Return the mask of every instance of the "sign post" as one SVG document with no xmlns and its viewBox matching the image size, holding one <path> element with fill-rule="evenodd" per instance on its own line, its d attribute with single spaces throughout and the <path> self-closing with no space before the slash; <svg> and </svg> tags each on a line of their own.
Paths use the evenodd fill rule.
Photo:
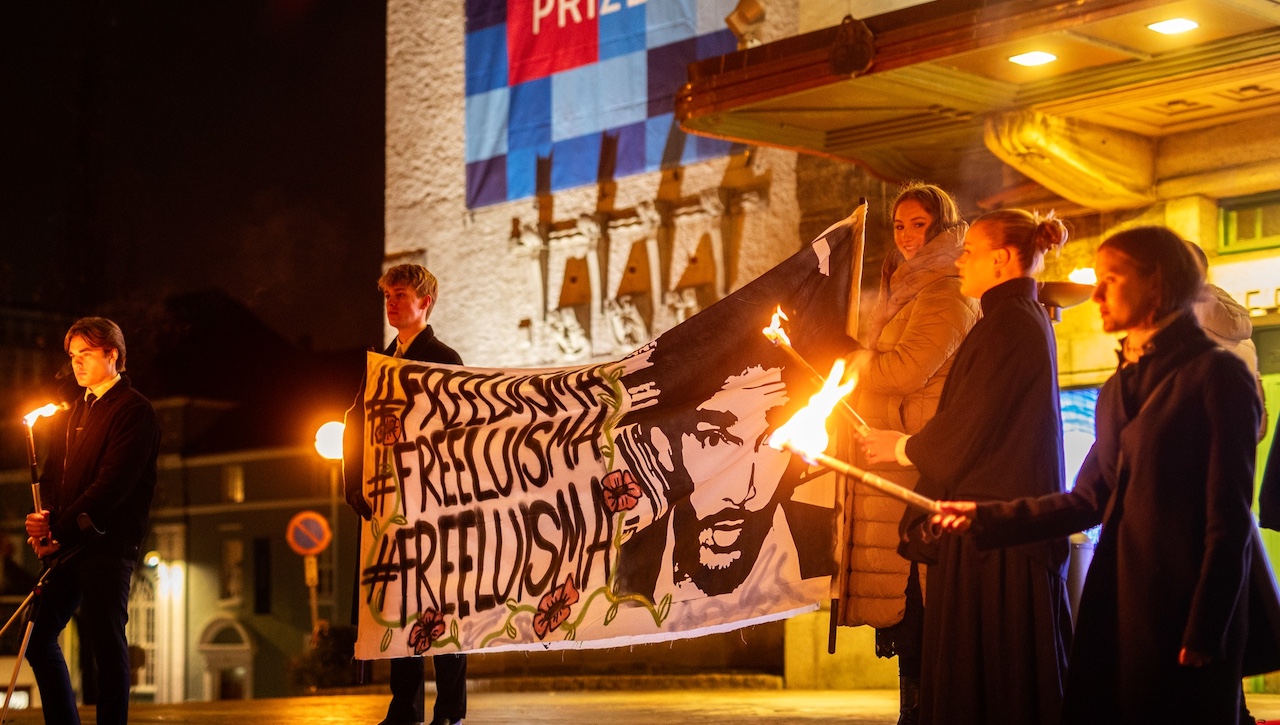
<svg viewBox="0 0 1280 725">
<path fill-rule="evenodd" d="M 291 519 L 286 528 L 286 540 L 290 547 L 298 554 L 303 557 L 305 582 L 308 587 L 313 640 L 319 623 L 317 589 L 319 578 L 317 555 L 325 550 L 331 542 L 332 534 L 329 523 L 324 516 L 313 511 L 301 511 Z"/>
</svg>

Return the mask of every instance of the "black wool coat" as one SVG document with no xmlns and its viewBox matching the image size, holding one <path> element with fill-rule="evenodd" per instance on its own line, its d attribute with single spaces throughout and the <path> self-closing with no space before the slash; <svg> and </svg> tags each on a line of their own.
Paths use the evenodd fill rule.
<svg viewBox="0 0 1280 725">
<path fill-rule="evenodd" d="M 1082 594 L 1065 695 L 1063 723 L 1235 723 L 1249 622 L 1250 567 L 1266 563 L 1254 560 L 1256 529 L 1251 513 L 1256 434 L 1261 413 L 1252 376 L 1241 361 L 1209 340 L 1190 315 L 1183 315 L 1151 339 L 1152 349 L 1137 363 L 1111 377 L 1100 392 L 1096 418 L 1097 438 L 1070 493 L 980 505 L 975 529 L 981 546 L 1003 545 L 1083 530 L 1101 523 L 1103 527 Z M 1212 662 L 1203 668 L 1182 667 L 1177 660 L 1182 647 L 1211 656 Z M 1275 600 L 1274 581 L 1259 592 Z"/>
<path fill-rule="evenodd" d="M 969 537 L 942 537 L 934 562 L 908 546 L 901 550 L 906 557 L 926 558 L 925 623 L 921 685 L 921 722 L 952 725 L 1054 725 L 1060 710 L 1071 626 L 1065 582 L 1066 540 L 1040 542 L 998 551 L 980 551 Z M 983 314 L 960 347 L 943 390 L 937 414 L 906 445 L 906 453 L 921 475 L 916 490 L 932 498 L 958 500 L 1006 500 L 1063 491 L 1064 471 L 1054 336 L 1046 310 L 1037 301 L 1036 282 L 1020 277 L 992 288 L 981 299 Z M 905 523 L 925 515 L 920 510 L 908 510 Z"/>
<path fill-rule="evenodd" d="M 77 518 L 82 513 L 88 514 L 93 524 L 106 534 L 93 546 L 114 548 L 125 557 L 135 556 L 147 530 L 150 508 L 156 484 L 160 434 L 157 416 L 150 402 L 133 387 L 124 375 L 81 418 L 88 405 L 81 397 L 68 410 L 54 419 L 51 447 L 40 479 L 43 504 L 50 511 L 52 537 L 65 550 L 82 540 Z M 82 428 L 77 437 L 75 428 L 78 422 Z"/>
</svg>

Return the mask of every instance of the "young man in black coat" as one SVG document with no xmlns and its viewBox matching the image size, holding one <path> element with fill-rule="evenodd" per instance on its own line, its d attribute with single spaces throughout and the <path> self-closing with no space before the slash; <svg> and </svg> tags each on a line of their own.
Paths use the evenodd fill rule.
<svg viewBox="0 0 1280 725">
<path fill-rule="evenodd" d="M 73 324 L 63 340 L 77 384 L 86 389 L 66 413 L 55 418 L 53 443 L 40 479 L 45 510 L 26 516 L 28 539 L 40 558 L 65 557 L 46 582 L 26 656 L 36 677 L 47 723 L 79 724 L 75 697 L 57 638 L 79 605 L 97 663 L 98 686 L 97 723 L 119 725 L 127 723 L 130 681 L 129 660 L 125 629 L 131 577 L 147 527 L 155 484 L 160 435 L 157 415 L 148 400 L 136 391 L 124 375 L 126 352 L 122 330 L 113 322 L 103 318 L 84 318 Z M 106 532 L 77 552 L 75 548 L 86 540 L 81 522 L 86 515 L 94 527 Z"/>
<path fill-rule="evenodd" d="M 384 296 L 388 324 L 397 330 L 397 338 L 384 350 L 384 354 L 415 361 L 461 364 L 462 360 L 456 351 L 436 339 L 432 329 L 427 323 L 437 297 L 437 280 L 425 267 L 415 264 L 393 266 L 379 280 L 378 285 Z M 424 722 L 425 698 L 423 658 L 415 657 L 391 659 L 390 687 L 393 695 L 386 718 L 381 725 L 420 724 Z M 372 510 L 363 492 L 363 457 L 366 419 L 364 405 L 365 383 L 363 379 L 355 401 L 345 417 L 344 450 L 344 484 L 346 500 L 362 519 L 371 520 Z M 444 654 L 433 657 L 437 693 L 432 725 L 452 725 L 462 722 L 466 712 L 466 655 Z"/>
</svg>

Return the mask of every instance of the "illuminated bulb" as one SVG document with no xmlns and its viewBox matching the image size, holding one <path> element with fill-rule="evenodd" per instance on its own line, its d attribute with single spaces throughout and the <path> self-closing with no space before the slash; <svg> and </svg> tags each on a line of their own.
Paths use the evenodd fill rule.
<svg viewBox="0 0 1280 725">
<path fill-rule="evenodd" d="M 1044 65 L 1057 60 L 1057 56 L 1043 51 L 1033 51 L 1009 57 L 1008 60 L 1016 64 L 1028 67 L 1032 67 Z"/>
<path fill-rule="evenodd" d="M 1097 285 L 1096 271 L 1092 268 L 1081 268 L 1073 271 L 1068 275 L 1068 279 L 1072 282 L 1077 284 L 1092 285 Z"/>
<path fill-rule="evenodd" d="M 330 460 L 341 460 L 343 456 L 343 437 L 344 427 L 343 423 L 333 421 L 323 424 L 317 431 L 315 437 L 315 447 L 318 453 L 323 457 Z"/>
<path fill-rule="evenodd" d="M 1172 19 L 1150 24 L 1147 27 L 1151 30 L 1162 34 L 1169 35 L 1179 34 L 1193 30 L 1199 27 L 1198 23 L 1189 19 L 1183 18 L 1174 18 Z"/>
</svg>

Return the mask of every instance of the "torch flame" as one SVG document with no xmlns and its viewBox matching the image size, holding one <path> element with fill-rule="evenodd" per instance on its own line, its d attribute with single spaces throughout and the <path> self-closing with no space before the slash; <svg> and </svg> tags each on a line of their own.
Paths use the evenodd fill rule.
<svg viewBox="0 0 1280 725">
<path fill-rule="evenodd" d="M 65 403 L 61 404 L 56 404 L 50 403 L 26 414 L 23 419 L 24 424 L 28 427 L 32 427 L 39 418 L 51 416 L 61 410 L 65 410 L 67 407 Z"/>
<path fill-rule="evenodd" d="M 1068 275 L 1068 279 L 1072 282 L 1077 284 L 1092 285 L 1097 285 L 1096 271 L 1092 268 L 1080 268 L 1073 271 Z"/>
<path fill-rule="evenodd" d="M 789 319 L 779 305 L 773 314 L 770 326 L 763 329 L 763 334 L 775 345 L 781 343 L 788 346 L 791 344 L 789 337 L 785 330 L 780 323 L 783 321 L 788 321 Z"/>
<path fill-rule="evenodd" d="M 807 459 L 825 451 L 830 440 L 826 430 L 826 421 L 839 401 L 852 391 L 857 381 L 856 373 L 847 380 L 840 382 L 844 375 L 845 363 L 843 359 L 837 359 L 833 365 L 830 375 L 826 378 L 821 389 L 810 398 L 810 402 L 770 436 L 768 444 L 779 451 L 788 446 L 797 450 Z"/>
</svg>

